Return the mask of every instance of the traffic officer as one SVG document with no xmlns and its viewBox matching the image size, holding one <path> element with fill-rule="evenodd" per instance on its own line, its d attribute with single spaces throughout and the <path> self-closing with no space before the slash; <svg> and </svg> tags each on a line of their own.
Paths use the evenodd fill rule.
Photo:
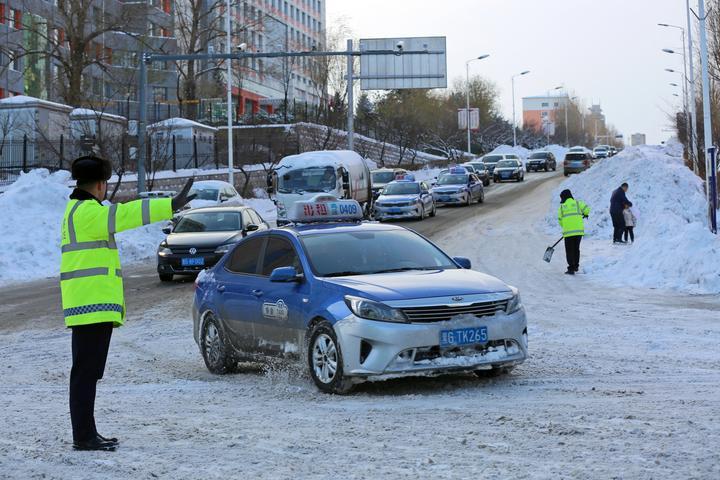
<svg viewBox="0 0 720 480">
<path fill-rule="evenodd" d="M 137 200 L 124 204 L 103 205 L 112 168 L 109 161 L 93 156 L 83 156 L 73 161 L 71 171 L 78 185 L 71 194 L 64 216 L 62 227 L 60 280 L 63 312 L 66 326 L 72 329 L 72 367 L 70 375 L 69 401 L 73 434 L 73 447 L 77 450 L 114 450 L 118 443 L 117 439 L 104 437 L 97 433 L 94 417 L 94 406 L 97 381 L 102 378 L 113 328 L 123 325 L 125 310 L 121 266 L 114 234 L 119 232 L 162 220 L 171 219 L 174 211 L 184 206 L 195 195 L 187 196 L 194 180 L 190 179 L 175 198 Z"/>
<path fill-rule="evenodd" d="M 583 201 L 576 201 L 569 189 L 565 189 L 560 193 L 561 203 L 558 210 L 558 220 L 562 229 L 568 266 L 566 274 L 573 275 L 579 270 L 580 250 L 580 244 L 585 232 L 583 219 L 589 217 L 590 209 Z"/>
</svg>

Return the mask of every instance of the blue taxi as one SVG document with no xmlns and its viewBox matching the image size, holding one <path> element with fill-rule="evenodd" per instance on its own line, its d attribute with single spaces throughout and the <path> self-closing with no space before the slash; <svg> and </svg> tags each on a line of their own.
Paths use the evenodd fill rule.
<svg viewBox="0 0 720 480">
<path fill-rule="evenodd" d="M 464 167 L 453 167 L 448 172 L 440 175 L 431 192 L 437 206 L 446 205 L 464 205 L 469 206 L 472 202 L 476 201 L 480 203 L 484 202 L 484 189 L 482 180 L 476 174 L 468 172 Z"/>
<path fill-rule="evenodd" d="M 494 277 L 470 269 L 468 258 L 451 257 L 419 234 L 398 226 L 361 221 L 362 211 L 358 202 L 319 195 L 311 201 L 296 203 L 288 214 L 295 224 L 259 232 L 240 241 L 212 268 L 203 272 L 196 280 L 193 310 L 193 334 L 207 368 L 215 374 L 233 371 L 239 361 L 260 360 L 275 357 L 303 360 L 316 386 L 323 392 L 344 393 L 362 381 L 409 375 L 430 375 L 449 372 L 503 373 L 526 360 L 528 348 L 526 315 L 517 290 Z"/>
<path fill-rule="evenodd" d="M 410 218 L 422 220 L 427 216 L 434 217 L 436 213 L 435 202 L 427 184 L 421 181 L 417 181 L 411 174 L 406 174 L 389 183 L 384 187 L 374 204 L 374 218 L 379 221 Z"/>
</svg>

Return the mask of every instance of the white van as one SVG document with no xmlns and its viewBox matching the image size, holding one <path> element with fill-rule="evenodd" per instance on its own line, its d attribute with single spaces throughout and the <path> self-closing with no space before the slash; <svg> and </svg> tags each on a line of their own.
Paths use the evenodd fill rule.
<svg viewBox="0 0 720 480">
<path fill-rule="evenodd" d="M 318 151 L 308 152 L 283 158 L 268 176 L 268 192 L 277 209 L 277 225 L 287 224 L 287 213 L 295 202 L 310 200 L 319 193 L 328 193 L 340 199 L 354 199 L 360 203 L 367 217 L 372 210 L 372 190 L 370 170 L 365 160 L 357 152 L 342 150 Z"/>
</svg>

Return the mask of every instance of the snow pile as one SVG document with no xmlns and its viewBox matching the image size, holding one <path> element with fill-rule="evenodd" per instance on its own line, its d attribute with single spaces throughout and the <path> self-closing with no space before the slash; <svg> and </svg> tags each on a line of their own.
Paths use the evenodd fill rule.
<svg viewBox="0 0 720 480">
<path fill-rule="evenodd" d="M 521 146 L 514 147 L 509 145 L 500 145 L 488 154 L 514 154 L 518 156 L 523 162 L 530 155 L 531 151 Z"/>
<path fill-rule="evenodd" d="M 534 151 L 548 151 L 552 153 L 555 157 L 558 163 L 558 167 L 563 160 L 565 155 L 568 150 L 569 149 L 565 147 L 557 144 L 552 144 L 540 149 Z"/>
<path fill-rule="evenodd" d="M 37 169 L 23 175 L 0 196 L 0 249 L 3 253 L 0 257 L 0 284 L 4 284 L 55 276 L 59 275 L 60 255 L 61 226 L 66 204 L 69 198 L 71 181 L 68 171 L 61 171 L 51 174 L 46 169 Z M 160 222 L 116 235 L 122 262 L 126 264 L 154 257 L 159 243 L 164 237 L 161 229 L 165 222 Z"/>
<path fill-rule="evenodd" d="M 558 234 L 557 213 L 560 191 L 568 187 L 575 197 L 586 202 L 593 211 L 586 223 L 587 243 L 583 251 L 585 272 L 612 285 L 625 285 L 678 290 L 693 293 L 720 293 L 720 239 L 709 232 L 706 220 L 706 202 L 701 180 L 683 165 L 681 145 L 673 143 L 665 147 L 657 146 L 628 147 L 617 156 L 601 160 L 584 173 L 572 176 L 557 188 L 553 195 L 550 209 L 545 220 L 548 231 Z M 611 245 L 613 228 L 609 212 L 610 195 L 625 181 L 630 185 L 627 196 L 638 213 L 638 222 L 635 228 L 636 242 L 628 246 L 615 246 Z"/>
</svg>

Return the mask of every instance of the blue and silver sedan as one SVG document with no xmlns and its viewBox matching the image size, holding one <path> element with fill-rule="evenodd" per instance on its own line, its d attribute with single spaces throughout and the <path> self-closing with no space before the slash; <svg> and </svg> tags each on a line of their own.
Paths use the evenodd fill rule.
<svg viewBox="0 0 720 480">
<path fill-rule="evenodd" d="M 475 174 L 466 172 L 458 173 L 456 169 L 451 169 L 449 173 L 443 174 L 439 177 L 431 192 L 435 201 L 436 205 L 465 205 L 469 206 L 472 202 L 476 201 L 480 203 L 484 202 L 484 190 L 483 183 Z"/>
<path fill-rule="evenodd" d="M 320 391 L 343 394 L 362 381 L 410 375 L 430 375 L 450 372 L 503 373 L 526 360 L 528 349 L 526 314 L 517 290 L 498 279 L 470 269 L 469 259 L 451 257 L 419 234 L 401 227 L 376 223 L 363 223 L 353 216 L 346 221 L 332 212 L 362 213 L 359 206 L 341 207 L 349 201 L 332 201 L 325 205 L 305 206 L 306 222 L 256 233 L 242 240 L 215 266 L 198 277 L 193 304 L 194 336 L 206 365 L 212 373 L 232 372 L 239 361 L 277 357 L 302 360 Z M 328 221 L 310 223 L 307 215 L 328 217 Z"/>
<path fill-rule="evenodd" d="M 411 218 L 421 220 L 428 216 L 434 217 L 436 213 L 435 203 L 427 183 L 410 179 L 392 181 L 384 187 L 374 204 L 374 218 L 380 221 Z"/>
</svg>

